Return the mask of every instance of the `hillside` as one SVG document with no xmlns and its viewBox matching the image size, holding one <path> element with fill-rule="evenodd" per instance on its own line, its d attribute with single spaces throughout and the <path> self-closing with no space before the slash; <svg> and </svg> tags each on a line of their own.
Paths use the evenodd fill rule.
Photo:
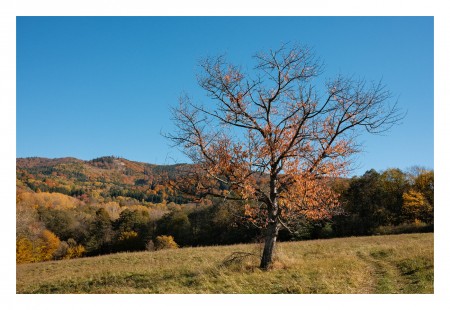
<svg viewBox="0 0 450 310">
<path fill-rule="evenodd" d="M 213 247 L 186 248 L 153 252 L 122 253 L 88 258 L 17 265 L 17 293 L 433 293 L 434 266 L 433 262 L 434 252 L 433 233 L 388 236 L 359 237 L 323 240 L 279 243 L 277 251 L 277 260 L 272 270 L 265 272 L 258 269 L 259 246 L 255 244 Z M 257 255 L 224 264 L 224 260 L 235 252 L 249 252 Z"/>
<path fill-rule="evenodd" d="M 29 190 L 43 192 L 56 192 L 75 197 L 85 202 L 97 202 L 103 198 L 114 198 L 118 196 L 128 197 L 139 201 L 157 203 L 164 201 L 182 203 L 186 201 L 181 197 L 177 196 L 167 185 L 169 178 L 174 177 L 179 169 L 184 164 L 168 165 L 156 165 L 132 161 L 122 158 L 107 156 L 85 161 L 69 157 L 52 159 L 35 157 L 29 158 L 18 158 L 16 162 L 17 184 L 18 190 Z"/>
</svg>

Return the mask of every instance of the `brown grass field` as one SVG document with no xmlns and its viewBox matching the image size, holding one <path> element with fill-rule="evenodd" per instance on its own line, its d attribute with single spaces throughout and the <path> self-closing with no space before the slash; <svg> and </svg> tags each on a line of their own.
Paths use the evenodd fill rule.
<svg viewBox="0 0 450 310">
<path fill-rule="evenodd" d="M 381 236 L 358 237 L 308 241 L 278 243 L 275 264 L 270 271 L 262 271 L 258 268 L 260 245 L 254 244 L 208 247 L 186 248 L 153 252 L 122 253 L 95 257 L 69 260 L 17 265 L 16 274 L 16 293 L 165 293 L 238 293 L 242 294 L 281 293 L 307 294 L 314 293 L 351 294 L 372 293 L 434 293 L 434 235 L 430 233 Z M 238 252 L 252 253 L 235 260 L 226 259 Z"/>
</svg>

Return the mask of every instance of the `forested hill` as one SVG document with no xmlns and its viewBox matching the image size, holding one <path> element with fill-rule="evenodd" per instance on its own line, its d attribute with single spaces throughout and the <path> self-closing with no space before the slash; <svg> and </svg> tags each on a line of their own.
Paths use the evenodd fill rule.
<svg viewBox="0 0 450 310">
<path fill-rule="evenodd" d="M 24 158 L 18 158 L 16 162 L 18 189 L 26 190 L 30 189 L 35 192 L 56 192 L 75 197 L 86 202 L 92 201 L 96 197 L 100 196 L 104 198 L 110 197 L 114 198 L 120 196 L 133 198 L 140 201 L 158 203 L 164 200 L 171 202 L 181 203 L 183 199 L 175 195 L 171 188 L 167 187 L 167 181 L 177 173 L 177 168 L 184 164 L 166 165 L 156 165 L 128 160 L 112 156 L 108 156 L 86 161 L 70 157 L 51 159 L 38 157 Z"/>
</svg>

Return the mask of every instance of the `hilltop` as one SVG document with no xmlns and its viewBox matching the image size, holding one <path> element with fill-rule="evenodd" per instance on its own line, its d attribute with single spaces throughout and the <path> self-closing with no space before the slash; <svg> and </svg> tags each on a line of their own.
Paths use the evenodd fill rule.
<svg viewBox="0 0 450 310">
<path fill-rule="evenodd" d="M 110 197 L 123 196 L 133 198 L 139 201 L 158 203 L 164 200 L 178 202 L 184 202 L 183 198 L 175 196 L 172 190 L 168 187 L 168 180 L 177 174 L 177 169 L 185 164 L 163 165 L 157 165 L 133 161 L 113 156 L 105 156 L 86 161 L 70 157 L 50 159 L 38 157 L 20 158 L 16 160 L 17 184 L 18 190 L 31 190 L 35 192 L 55 192 L 79 198 L 87 202 L 97 196 Z"/>
</svg>

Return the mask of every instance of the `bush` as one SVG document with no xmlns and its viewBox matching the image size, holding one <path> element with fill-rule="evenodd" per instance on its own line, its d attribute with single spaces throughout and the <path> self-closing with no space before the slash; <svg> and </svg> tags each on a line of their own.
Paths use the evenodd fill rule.
<svg viewBox="0 0 450 310">
<path fill-rule="evenodd" d="M 60 246 L 60 241 L 58 237 L 52 232 L 46 229 L 41 233 L 40 240 L 39 240 L 37 249 L 38 251 L 37 257 L 37 261 L 46 261 L 51 260 L 54 258 L 54 254 L 56 254 L 58 249 Z"/>
<path fill-rule="evenodd" d="M 22 237 L 16 240 L 16 263 L 29 263 L 34 261 L 33 254 L 33 246 L 31 241 L 24 237 Z"/>
<path fill-rule="evenodd" d="M 138 237 L 138 233 L 134 231 L 123 231 L 119 236 L 118 240 L 120 241 L 124 241 L 129 242 L 137 238 Z"/>
<path fill-rule="evenodd" d="M 396 226 L 381 226 L 377 227 L 374 231 L 374 235 L 382 235 L 399 234 L 416 233 L 420 233 L 433 232 L 434 230 L 434 225 L 425 224 L 425 223 L 418 221 L 414 222 L 416 223 L 406 223 Z"/>
<path fill-rule="evenodd" d="M 85 252 L 85 248 L 81 245 L 75 245 L 77 246 L 69 247 L 65 256 L 64 255 L 64 259 L 69 259 L 82 257 Z"/>
<path fill-rule="evenodd" d="M 53 255 L 55 259 L 65 259 L 78 258 L 83 256 L 83 255 L 86 251 L 83 245 L 77 244 L 75 240 L 73 239 L 69 239 L 69 240 L 61 242 L 59 247 L 55 253 Z"/>
<path fill-rule="evenodd" d="M 156 237 L 154 244 L 154 247 L 155 251 L 165 249 L 174 249 L 178 248 L 178 244 L 177 244 L 172 236 L 161 235 L 161 236 Z"/>
</svg>

